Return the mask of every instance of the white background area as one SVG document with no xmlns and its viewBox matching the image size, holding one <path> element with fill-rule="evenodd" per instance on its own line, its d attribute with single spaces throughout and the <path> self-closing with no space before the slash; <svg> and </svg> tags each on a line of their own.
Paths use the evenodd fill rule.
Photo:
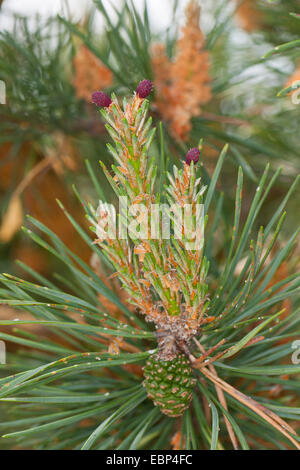
<svg viewBox="0 0 300 470">
<path fill-rule="evenodd" d="M 12 15 L 15 13 L 28 16 L 33 16 L 38 13 L 43 16 L 55 15 L 58 13 L 67 16 L 66 12 L 70 10 L 73 20 L 77 21 L 84 17 L 84 12 L 93 4 L 93 0 L 4 0 L 0 16 L 0 26 L 1 30 L 6 29 L 10 29 L 12 25 Z M 147 0 L 150 20 L 154 29 L 159 30 L 164 29 L 171 24 L 170 22 L 174 0 Z M 103 0 L 103 3 L 108 10 L 113 16 L 113 6 L 118 8 L 124 2 L 121 0 Z M 143 12 L 144 0 L 133 0 L 134 5 L 138 11 Z M 179 7 L 178 14 L 181 15 L 189 0 L 179 0 Z M 101 15 L 97 16 L 97 25 L 101 26 Z M 127 2 L 130 6 L 131 1 Z"/>
</svg>

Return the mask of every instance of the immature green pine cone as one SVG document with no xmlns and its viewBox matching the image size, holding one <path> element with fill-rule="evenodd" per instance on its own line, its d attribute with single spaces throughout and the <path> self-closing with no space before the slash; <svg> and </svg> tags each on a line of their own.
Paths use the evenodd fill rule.
<svg viewBox="0 0 300 470">
<path fill-rule="evenodd" d="M 152 399 L 155 405 L 159 406 L 161 412 L 170 417 L 176 417 L 181 416 L 184 411 L 189 407 L 192 396 L 192 391 L 195 381 L 193 375 L 191 364 L 184 354 L 179 353 L 173 360 L 164 361 L 157 355 L 151 356 L 144 367 L 144 380 L 143 384 L 146 389 L 149 398 Z"/>
</svg>

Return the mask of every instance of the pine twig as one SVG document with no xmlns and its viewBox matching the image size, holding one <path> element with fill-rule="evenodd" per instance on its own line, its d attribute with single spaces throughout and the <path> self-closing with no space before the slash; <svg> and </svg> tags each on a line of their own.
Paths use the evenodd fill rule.
<svg viewBox="0 0 300 470">
<path fill-rule="evenodd" d="M 55 160 L 52 155 L 51 155 L 38 163 L 34 166 L 20 183 L 15 190 L 12 197 L 19 197 L 30 184 L 32 181 L 34 179 L 43 171 L 48 168 L 52 166 Z"/>
<path fill-rule="evenodd" d="M 202 365 L 194 365 L 194 367 L 199 369 L 202 374 L 206 377 L 212 382 L 237 400 L 249 408 L 261 417 L 270 424 L 288 439 L 292 442 L 297 449 L 300 450 L 300 444 L 289 434 L 297 435 L 294 429 L 287 423 L 274 413 L 262 405 L 257 402 L 253 399 L 240 392 L 226 382 L 219 378 L 218 375 L 213 372 L 208 370 Z"/>
<path fill-rule="evenodd" d="M 232 426 L 225 414 L 223 413 L 225 424 L 231 441 L 234 449 L 238 451 L 238 442 Z M 219 386 L 215 384 L 215 387 L 217 395 L 221 405 L 223 406 L 226 411 L 228 411 L 228 407 L 226 399 L 224 394 L 222 390 Z M 202 353 L 202 354 L 206 356 L 209 352 L 210 350 L 206 353 L 204 347 L 200 344 L 196 338 L 194 338 L 194 341 L 197 346 Z M 209 364 L 208 367 L 211 372 L 217 376 L 217 373 L 213 365 L 214 364 Z M 216 346 L 220 345 L 221 341 L 220 343 Z"/>
</svg>

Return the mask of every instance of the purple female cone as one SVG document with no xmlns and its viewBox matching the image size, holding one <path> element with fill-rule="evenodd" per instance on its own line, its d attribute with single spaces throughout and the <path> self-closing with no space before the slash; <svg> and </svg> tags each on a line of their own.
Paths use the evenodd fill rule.
<svg viewBox="0 0 300 470">
<path fill-rule="evenodd" d="M 137 88 L 136 92 L 139 97 L 144 99 L 144 98 L 148 97 L 152 90 L 153 86 L 152 82 L 149 80 L 144 80 L 140 82 Z"/>
<path fill-rule="evenodd" d="M 199 160 L 200 156 L 200 150 L 197 148 L 193 148 L 187 152 L 185 159 L 185 161 L 187 165 L 191 165 L 192 160 L 193 161 L 195 165 Z"/>
<path fill-rule="evenodd" d="M 101 91 L 95 91 L 92 95 L 92 102 L 99 107 L 103 107 L 104 108 L 109 107 L 112 102 L 111 98 L 105 93 Z"/>
</svg>

